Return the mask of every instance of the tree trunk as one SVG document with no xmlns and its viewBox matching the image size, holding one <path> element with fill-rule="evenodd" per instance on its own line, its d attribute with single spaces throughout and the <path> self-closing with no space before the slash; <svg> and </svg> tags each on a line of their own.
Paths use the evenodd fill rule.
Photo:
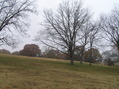
<svg viewBox="0 0 119 89">
<path fill-rule="evenodd" d="M 91 66 L 92 61 L 92 57 L 90 57 L 90 61 L 89 65 Z"/>
<path fill-rule="evenodd" d="M 90 64 L 89 64 L 91 67 L 92 59 L 92 46 L 93 42 L 91 42 L 90 45 L 91 52 L 90 53 Z"/>
<path fill-rule="evenodd" d="M 74 63 L 73 54 L 71 52 L 70 57 L 70 64 L 73 65 Z"/>
<path fill-rule="evenodd" d="M 74 63 L 73 57 L 70 57 L 70 64 L 73 65 Z"/>
<path fill-rule="evenodd" d="M 81 65 L 83 60 L 81 56 L 80 58 L 80 63 Z"/>
<path fill-rule="evenodd" d="M 81 60 L 80 63 L 81 64 L 83 64 Z"/>
<path fill-rule="evenodd" d="M 91 58 L 90 60 L 90 64 L 89 64 L 91 67 Z"/>
<path fill-rule="evenodd" d="M 73 46 L 71 42 L 70 43 L 69 51 L 69 55 L 70 59 L 69 57 L 70 61 L 70 64 L 73 65 L 74 63 L 74 55 Z"/>
<path fill-rule="evenodd" d="M 80 64 L 84 63 L 83 62 L 83 58 L 85 49 L 85 47 L 84 45 L 81 51 L 80 58 Z"/>
</svg>

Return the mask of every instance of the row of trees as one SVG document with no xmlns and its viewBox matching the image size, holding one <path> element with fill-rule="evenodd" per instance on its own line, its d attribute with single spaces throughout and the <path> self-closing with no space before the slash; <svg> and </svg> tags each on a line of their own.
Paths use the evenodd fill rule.
<svg viewBox="0 0 119 89">
<path fill-rule="evenodd" d="M 12 53 L 8 50 L 4 49 L 0 49 L 0 53 L 7 54 L 20 55 L 27 56 L 36 57 L 37 56 L 38 57 L 42 55 L 40 54 L 42 54 L 40 49 L 38 45 L 32 44 L 26 44 L 22 50 L 18 51 L 16 51 Z"/>
<path fill-rule="evenodd" d="M 50 49 L 47 50 L 46 49 L 44 53 L 43 51 L 42 57 L 54 58 L 59 59 L 64 59 L 69 60 L 69 57 L 65 54 L 64 54 L 61 52 L 56 50 Z M 93 51 L 92 55 L 93 53 L 93 58 L 92 63 L 96 63 L 95 62 L 99 60 L 97 59 L 102 59 L 102 57 L 99 51 L 97 50 L 99 49 L 96 49 L 92 48 L 92 49 L 86 50 L 84 53 L 83 57 L 81 58 L 83 58 L 82 61 L 89 62 L 90 62 L 89 58 L 90 60 L 90 51 L 92 50 Z M 75 51 L 74 58 L 74 60 L 80 61 L 80 51 Z M 77 50 L 78 50 L 78 49 L 77 48 Z"/>
<path fill-rule="evenodd" d="M 12 53 L 14 55 L 21 55 L 25 56 L 38 57 L 45 57 L 49 58 L 62 59 L 69 60 L 69 57 L 61 52 L 53 49 L 47 48 L 49 49 L 47 49 L 42 53 L 39 47 L 37 46 L 39 45 L 32 44 L 28 44 L 26 45 L 25 45 L 23 49 L 20 51 L 16 51 Z M 90 57 L 91 59 L 90 54 L 91 50 L 92 52 L 92 58 L 91 63 L 97 63 L 102 62 L 107 65 L 112 66 L 110 65 L 114 65 L 114 63 L 118 63 L 119 61 L 118 57 L 119 58 L 118 52 L 113 48 L 111 51 L 106 51 L 101 54 L 100 53 L 98 50 L 99 49 L 91 48 L 93 49 L 89 49 L 85 51 L 82 58 L 83 58 L 82 61 L 89 62 L 90 62 Z M 79 61 L 80 61 L 80 57 L 81 59 L 80 54 L 81 56 L 80 52 L 80 51 L 82 47 L 78 46 L 74 53 L 74 60 Z M 0 49 L 0 53 L 9 54 L 12 54 L 9 52 L 11 51 L 9 51 L 5 49 Z"/>
<path fill-rule="evenodd" d="M 14 53 L 9 53 L 11 52 L 5 49 L 0 49 L 0 53 L 6 54 L 21 55 L 25 56 L 38 57 L 44 57 L 51 58 L 62 59 L 69 60 L 69 57 L 61 52 L 56 50 L 52 49 L 49 48 L 42 53 L 41 50 L 38 45 L 32 44 L 26 44 L 22 50 L 13 52 Z M 83 61 L 89 62 L 90 60 L 89 61 L 90 57 L 90 54 L 91 50 L 92 50 L 93 54 L 93 58 L 92 62 L 94 63 L 98 60 L 96 59 L 102 58 L 100 52 L 99 53 L 98 49 L 95 49 L 93 48 L 88 50 L 84 52 L 83 58 L 82 62 Z M 80 49 L 79 48 L 81 47 L 77 47 L 77 51 L 76 49 L 74 56 L 74 60 L 75 60 L 79 61 L 80 59 Z"/>
<path fill-rule="evenodd" d="M 90 66 L 93 61 L 93 48 L 97 47 L 97 44 L 95 45 L 100 39 L 107 40 L 111 42 L 116 48 L 118 51 L 119 49 L 119 11 L 118 7 L 113 10 L 111 14 L 111 15 L 106 16 L 108 15 L 101 16 L 100 20 L 98 21 L 93 21 L 92 19 L 92 15 L 89 10 L 88 8 L 83 8 L 83 5 L 81 1 L 77 1 L 72 3 L 67 1 L 60 4 L 58 10 L 55 11 L 47 10 L 44 11 L 44 24 L 43 22 L 44 30 L 39 32 L 42 34 L 38 34 L 34 40 L 39 41 L 44 44 L 67 55 L 70 60 L 70 64 L 74 64 L 75 54 L 75 53 L 79 51 L 80 63 L 82 63 L 84 56 L 84 54 L 89 48 L 90 52 L 90 57 L 89 62 L 90 60 Z M 36 13 L 35 5 L 33 5 L 33 2 L 29 0 L 1 0 L 0 3 L 0 45 L 6 44 L 11 46 L 15 46 L 13 45 L 16 44 L 16 40 L 15 36 L 16 32 L 17 32 L 23 35 L 26 31 L 26 26 L 28 26 L 28 22 L 29 21 L 25 20 L 29 15 L 31 13 Z M 27 45 L 24 49 L 30 46 Z M 29 55 L 34 56 L 34 53 Z M 21 53 L 24 53 L 22 49 Z M 31 50 L 26 50 L 29 51 Z"/>
<path fill-rule="evenodd" d="M 93 60 L 93 48 L 100 44 L 101 42 L 100 40 L 107 40 L 111 42 L 109 45 L 110 45 L 114 44 L 118 51 L 119 49 L 119 12 L 118 8 L 117 8 L 113 10 L 111 15 L 107 16 L 106 15 L 102 16 L 101 16 L 100 20 L 96 21 L 94 21 L 92 20 L 92 16 L 87 8 L 83 8 L 82 3 L 81 1 L 77 2 L 65 2 L 59 5 L 59 7 L 57 11 L 45 10 L 44 13 L 44 21 L 43 25 L 45 29 L 43 30 L 45 31 L 39 32 L 42 34 L 38 34 L 37 38 L 36 36 L 36 41 L 39 41 L 46 45 L 59 51 L 69 56 L 70 60 L 70 64 L 73 64 L 75 58 L 74 58 L 76 50 L 77 52 L 79 51 L 80 58 L 80 62 L 81 64 L 83 60 L 84 52 L 88 49 L 90 49 L 90 60 L 89 58 L 90 64 L 90 66 Z M 79 49 L 77 50 L 78 45 L 79 45 Z M 95 44 L 99 42 L 100 42 L 99 44 Z"/>
<path fill-rule="evenodd" d="M 12 53 L 9 51 L 5 49 L 0 49 L 0 53 L 6 54 L 21 55 L 25 56 L 38 57 L 44 57 L 51 58 L 62 59 L 69 60 L 69 57 L 61 52 L 57 50 L 49 48 L 47 49 L 43 52 L 41 52 L 41 50 L 38 45 L 32 44 L 26 44 L 22 50 L 18 51 L 16 51 Z M 96 49 L 92 48 L 92 49 L 90 49 L 84 52 L 83 60 L 81 61 L 84 61 L 89 62 L 90 56 L 90 51 L 92 50 L 93 52 L 93 58 L 92 62 L 95 63 L 97 59 L 102 58 L 100 52 L 99 53 L 98 49 Z M 76 49 L 74 56 L 74 60 L 75 60 L 79 61 L 80 59 L 80 50 L 79 52 L 80 48 L 79 50 L 80 47 L 77 47 L 77 51 Z"/>
<path fill-rule="evenodd" d="M 21 55 L 25 56 L 40 57 L 44 57 L 51 58 L 62 59 L 69 60 L 69 57 L 65 54 L 57 50 L 48 48 L 49 49 L 47 49 L 42 53 L 39 47 L 37 46 L 39 45 L 31 44 L 27 44 L 27 46 L 26 44 L 22 50 L 18 52 L 18 51 L 11 53 L 14 55 Z M 94 63 L 98 61 L 98 59 L 100 59 L 101 58 L 102 60 L 102 57 L 99 51 L 98 50 L 98 49 L 91 48 L 93 49 L 89 49 L 85 51 L 82 58 L 83 58 L 82 61 L 89 62 L 90 62 L 90 53 L 92 50 L 93 60 L 92 58 L 92 63 Z M 74 55 L 74 60 L 80 61 L 81 56 L 80 51 L 81 50 L 80 47 L 77 47 L 77 51 L 76 49 Z M 0 52 L 3 53 L 5 52 Z"/>
</svg>

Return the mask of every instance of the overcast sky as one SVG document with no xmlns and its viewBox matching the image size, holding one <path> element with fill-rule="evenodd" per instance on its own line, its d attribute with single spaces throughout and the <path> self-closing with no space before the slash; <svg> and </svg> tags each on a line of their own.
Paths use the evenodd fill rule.
<svg viewBox="0 0 119 89">
<path fill-rule="evenodd" d="M 31 24 L 29 28 L 28 29 L 28 35 L 31 37 L 21 37 L 21 41 L 22 41 L 18 46 L 18 47 L 14 49 L 10 47 L 6 46 L 0 46 L 0 49 L 7 49 L 12 52 L 15 51 L 23 49 L 23 48 L 25 44 L 30 44 L 35 43 L 35 44 L 37 43 L 33 41 L 34 37 L 36 36 L 38 31 L 44 29 L 40 26 L 40 22 L 41 24 L 43 20 L 43 10 L 46 9 L 53 9 L 53 10 L 58 8 L 59 3 L 60 3 L 64 0 L 37 0 L 36 3 L 37 1 L 38 10 L 39 14 L 37 15 L 30 15 L 30 20 Z M 103 13 L 107 14 L 110 13 L 110 12 L 113 8 L 115 5 L 119 4 L 119 0 L 82 0 L 84 7 L 85 7 L 89 8 L 94 15 L 93 16 L 94 19 L 96 19 Z M 75 1 L 73 0 L 67 0 L 70 1 Z M 40 44 L 39 47 L 41 47 Z"/>
</svg>

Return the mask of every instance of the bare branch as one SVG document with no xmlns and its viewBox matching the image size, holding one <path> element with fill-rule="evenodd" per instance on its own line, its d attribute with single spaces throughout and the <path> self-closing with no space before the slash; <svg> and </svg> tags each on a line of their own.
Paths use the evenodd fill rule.
<svg viewBox="0 0 119 89">
<path fill-rule="evenodd" d="M 34 5 L 33 1 L 25 0 L 20 0 L 22 1 L 16 0 L 1 0 L 0 3 L 0 31 L 2 35 L 2 32 L 6 31 L 6 35 L 9 35 L 7 34 L 14 36 L 15 32 L 13 31 L 15 31 L 21 34 L 25 34 L 26 30 L 27 25 L 28 27 L 28 22 L 25 20 L 28 16 L 29 13 L 36 13 L 36 8 L 35 10 L 33 3 Z M 9 37 L 8 36 L 4 36 L 5 38 L 6 40 L 3 41 L 7 44 L 8 44 L 7 39 L 10 39 L 5 37 Z"/>
</svg>

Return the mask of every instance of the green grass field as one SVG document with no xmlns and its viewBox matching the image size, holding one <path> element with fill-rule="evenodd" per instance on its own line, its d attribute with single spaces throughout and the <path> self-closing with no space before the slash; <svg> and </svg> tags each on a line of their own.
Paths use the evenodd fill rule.
<svg viewBox="0 0 119 89">
<path fill-rule="evenodd" d="M 67 61 L 52 59 L 39 58 L 16 56 L 0 54 L 0 89 L 119 89 L 119 68 L 96 65 L 89 66 L 88 64 L 82 64 L 82 65 L 77 62 L 76 61 L 75 65 L 69 65 L 69 61 Z"/>
</svg>

